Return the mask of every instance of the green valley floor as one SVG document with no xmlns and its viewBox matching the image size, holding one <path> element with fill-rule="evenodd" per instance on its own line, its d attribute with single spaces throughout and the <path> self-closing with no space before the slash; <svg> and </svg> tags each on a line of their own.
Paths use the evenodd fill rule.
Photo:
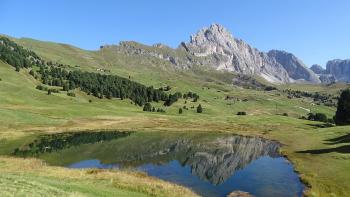
<svg viewBox="0 0 350 197">
<path fill-rule="evenodd" d="M 67 92 L 48 94 L 35 88 L 40 83 L 29 75 L 25 68 L 16 73 L 12 67 L 0 61 L 0 153 L 4 156 L 0 156 L 0 196 L 24 196 L 28 194 L 61 196 L 197 196 L 188 189 L 150 177 L 142 173 L 128 171 L 90 170 L 75 170 L 49 166 L 37 159 L 25 159 L 8 156 L 18 145 L 31 141 L 37 134 L 100 129 L 127 131 L 160 132 L 222 132 L 261 137 L 278 141 L 283 144 L 281 151 L 293 164 L 301 179 L 308 187 L 305 191 L 306 196 L 348 196 L 350 192 L 350 143 L 348 139 L 350 132 L 350 126 L 322 128 L 323 123 L 299 119 L 310 112 L 320 112 L 332 117 L 337 109 L 323 105 L 315 105 L 310 98 L 297 98 L 289 99 L 283 92 L 246 89 L 232 86 L 225 82 L 227 74 L 214 73 L 200 77 L 187 73 L 179 73 L 172 75 L 165 71 L 161 74 L 148 70 L 140 70 L 136 68 L 112 67 L 111 73 L 117 73 L 125 77 L 131 73 L 133 80 L 157 87 L 168 85 L 172 87 L 171 91 L 196 92 L 201 96 L 198 102 L 181 99 L 166 109 L 166 113 L 143 112 L 141 107 L 131 104 L 130 100 L 108 99 L 100 99 L 75 90 L 76 97 L 67 96 Z M 85 70 L 95 70 L 92 66 L 108 60 L 102 59 L 95 53 L 49 43 L 41 44 L 31 40 L 21 40 L 17 42 L 35 50 L 45 57 L 57 60 L 62 58 L 52 54 L 63 54 L 70 64 L 86 65 Z M 281 89 L 295 89 L 324 92 L 335 94 L 347 86 L 343 85 L 330 86 L 287 85 L 277 87 Z M 202 104 L 204 111 L 200 114 L 196 113 L 195 106 Z M 189 109 L 179 115 L 178 110 L 184 106 Z M 247 112 L 247 116 L 236 116 L 241 110 Z M 155 106 L 162 106 L 162 103 L 151 103 Z M 52 53 L 45 53 L 49 47 Z"/>
</svg>

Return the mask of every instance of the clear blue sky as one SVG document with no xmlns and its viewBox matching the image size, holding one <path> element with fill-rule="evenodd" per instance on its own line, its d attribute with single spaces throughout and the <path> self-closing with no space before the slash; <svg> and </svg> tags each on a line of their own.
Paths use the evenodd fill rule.
<svg viewBox="0 0 350 197">
<path fill-rule="evenodd" d="M 95 49 L 104 44 L 115 44 L 123 40 L 133 40 L 147 44 L 151 44 L 160 42 L 176 48 L 181 41 L 188 41 L 190 35 L 197 32 L 200 28 L 215 23 L 219 23 L 227 27 L 235 37 L 241 38 L 253 46 L 263 51 L 267 51 L 271 49 L 281 49 L 294 53 L 308 65 L 316 63 L 323 65 L 330 59 L 339 58 L 343 59 L 350 58 L 350 0 L 210 0 L 126 0 L 122 1 L 92 0 L 35 0 L 31 1 L 19 0 L 0 0 L 0 33 L 16 37 L 28 37 L 42 40 L 67 43 L 86 49 Z"/>
</svg>

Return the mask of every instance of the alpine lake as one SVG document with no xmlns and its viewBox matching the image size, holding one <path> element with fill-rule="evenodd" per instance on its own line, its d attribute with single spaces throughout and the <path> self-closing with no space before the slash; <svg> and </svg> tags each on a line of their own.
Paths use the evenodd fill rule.
<svg viewBox="0 0 350 197">
<path fill-rule="evenodd" d="M 281 145 L 277 142 L 255 137 L 245 137 L 231 134 L 209 133 L 178 133 L 150 132 L 128 132 L 95 131 L 91 132 L 75 132 L 44 135 L 40 136 L 32 142 L 15 149 L 12 154 L 21 157 L 36 157 L 45 161 L 50 165 L 81 169 L 88 168 L 134 170 L 143 172 L 160 179 L 187 187 L 202 196 L 225 196 L 234 191 L 243 191 L 257 197 L 282 196 L 289 197 L 302 196 L 304 187 L 290 162 L 279 154 L 279 149 Z"/>
</svg>

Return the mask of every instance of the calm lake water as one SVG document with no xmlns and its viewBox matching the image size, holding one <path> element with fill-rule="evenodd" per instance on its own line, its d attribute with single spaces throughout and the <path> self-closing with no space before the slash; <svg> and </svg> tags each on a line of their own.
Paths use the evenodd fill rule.
<svg viewBox="0 0 350 197">
<path fill-rule="evenodd" d="M 126 168 L 145 172 L 150 175 L 171 182 L 186 186 L 202 196 L 224 196 L 233 191 L 239 190 L 247 192 L 255 196 L 284 196 L 288 197 L 301 196 L 304 187 L 289 162 L 278 154 L 279 144 L 275 142 L 262 139 L 223 134 L 179 134 L 145 133 L 139 132 L 127 136 L 96 143 L 80 144 L 41 154 L 39 156 L 50 164 L 64 166 L 71 168 L 101 168 L 108 169 L 115 168 L 119 169 Z"/>
</svg>

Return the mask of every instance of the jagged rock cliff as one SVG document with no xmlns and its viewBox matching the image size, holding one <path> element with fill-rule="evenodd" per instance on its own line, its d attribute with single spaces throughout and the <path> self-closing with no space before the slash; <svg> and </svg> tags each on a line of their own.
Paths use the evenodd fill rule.
<svg viewBox="0 0 350 197">
<path fill-rule="evenodd" d="M 337 81 L 340 82 L 350 82 L 350 59 L 346 60 L 342 60 L 336 59 L 337 60 L 332 60 L 327 62 L 327 64 L 326 69 L 325 69 L 319 65 L 315 64 L 310 69 L 312 70 L 318 75 L 321 82 L 327 84 L 332 83 Z"/>
<path fill-rule="evenodd" d="M 177 49 L 173 49 L 162 44 L 158 44 L 151 46 L 144 45 L 134 42 L 122 42 L 116 46 L 104 46 L 107 47 L 114 47 L 117 51 L 127 55 L 139 55 L 147 57 L 157 58 L 166 61 L 172 65 L 177 69 L 189 69 L 196 65 L 210 67 L 217 70 L 223 70 L 240 74 L 255 76 L 259 76 L 272 83 L 289 83 L 299 81 L 311 83 L 320 83 L 318 76 L 311 70 L 306 67 L 301 61 L 292 54 L 286 52 L 274 50 L 267 53 L 262 52 L 252 47 L 241 39 L 234 38 L 230 32 L 222 26 L 217 24 L 214 24 L 207 28 L 204 28 L 194 35 L 191 36 L 190 42 L 186 43 L 183 41 Z"/>
<path fill-rule="evenodd" d="M 271 58 L 265 53 L 261 52 L 254 48 L 253 48 L 242 40 L 233 38 L 232 34 L 219 24 L 214 24 L 209 27 L 201 30 L 196 34 L 191 36 L 191 41 L 188 43 L 183 43 L 181 46 L 196 57 L 206 57 L 206 62 L 202 62 L 202 64 L 210 65 L 218 70 L 225 70 L 247 75 L 256 75 L 261 76 L 270 82 L 281 83 L 291 82 L 287 72 L 275 59 Z"/>
<path fill-rule="evenodd" d="M 276 50 L 272 50 L 268 52 L 268 56 L 275 59 L 277 62 L 281 64 L 288 73 L 288 74 L 292 79 L 301 81 L 305 81 L 313 83 L 319 83 L 321 82 L 319 78 L 313 71 L 306 67 L 306 65 L 300 60 L 297 57 L 290 53 L 283 51 Z"/>
<path fill-rule="evenodd" d="M 317 64 L 315 64 L 311 66 L 310 69 L 316 74 L 326 74 L 326 70 L 321 66 Z"/>
<path fill-rule="evenodd" d="M 312 65 L 310 69 L 317 75 L 321 82 L 321 83 L 326 84 L 334 83 L 336 80 L 336 78 L 331 74 L 327 73 L 327 72 L 324 68 L 317 64 L 313 65 Z"/>
<path fill-rule="evenodd" d="M 326 72 L 329 74 L 333 75 L 337 81 L 350 82 L 350 59 L 345 60 L 341 60 L 338 59 L 334 60 L 328 61 L 326 68 Z"/>
<path fill-rule="evenodd" d="M 171 64 L 176 69 L 186 69 L 190 68 L 197 63 L 193 56 L 182 51 L 174 49 L 162 44 L 154 44 L 153 46 L 149 46 L 139 43 L 132 41 L 123 41 L 116 45 L 107 45 L 103 46 L 101 50 L 111 49 L 118 53 L 129 56 L 141 56 L 146 62 L 148 58 L 156 58 L 162 60 Z"/>
</svg>

